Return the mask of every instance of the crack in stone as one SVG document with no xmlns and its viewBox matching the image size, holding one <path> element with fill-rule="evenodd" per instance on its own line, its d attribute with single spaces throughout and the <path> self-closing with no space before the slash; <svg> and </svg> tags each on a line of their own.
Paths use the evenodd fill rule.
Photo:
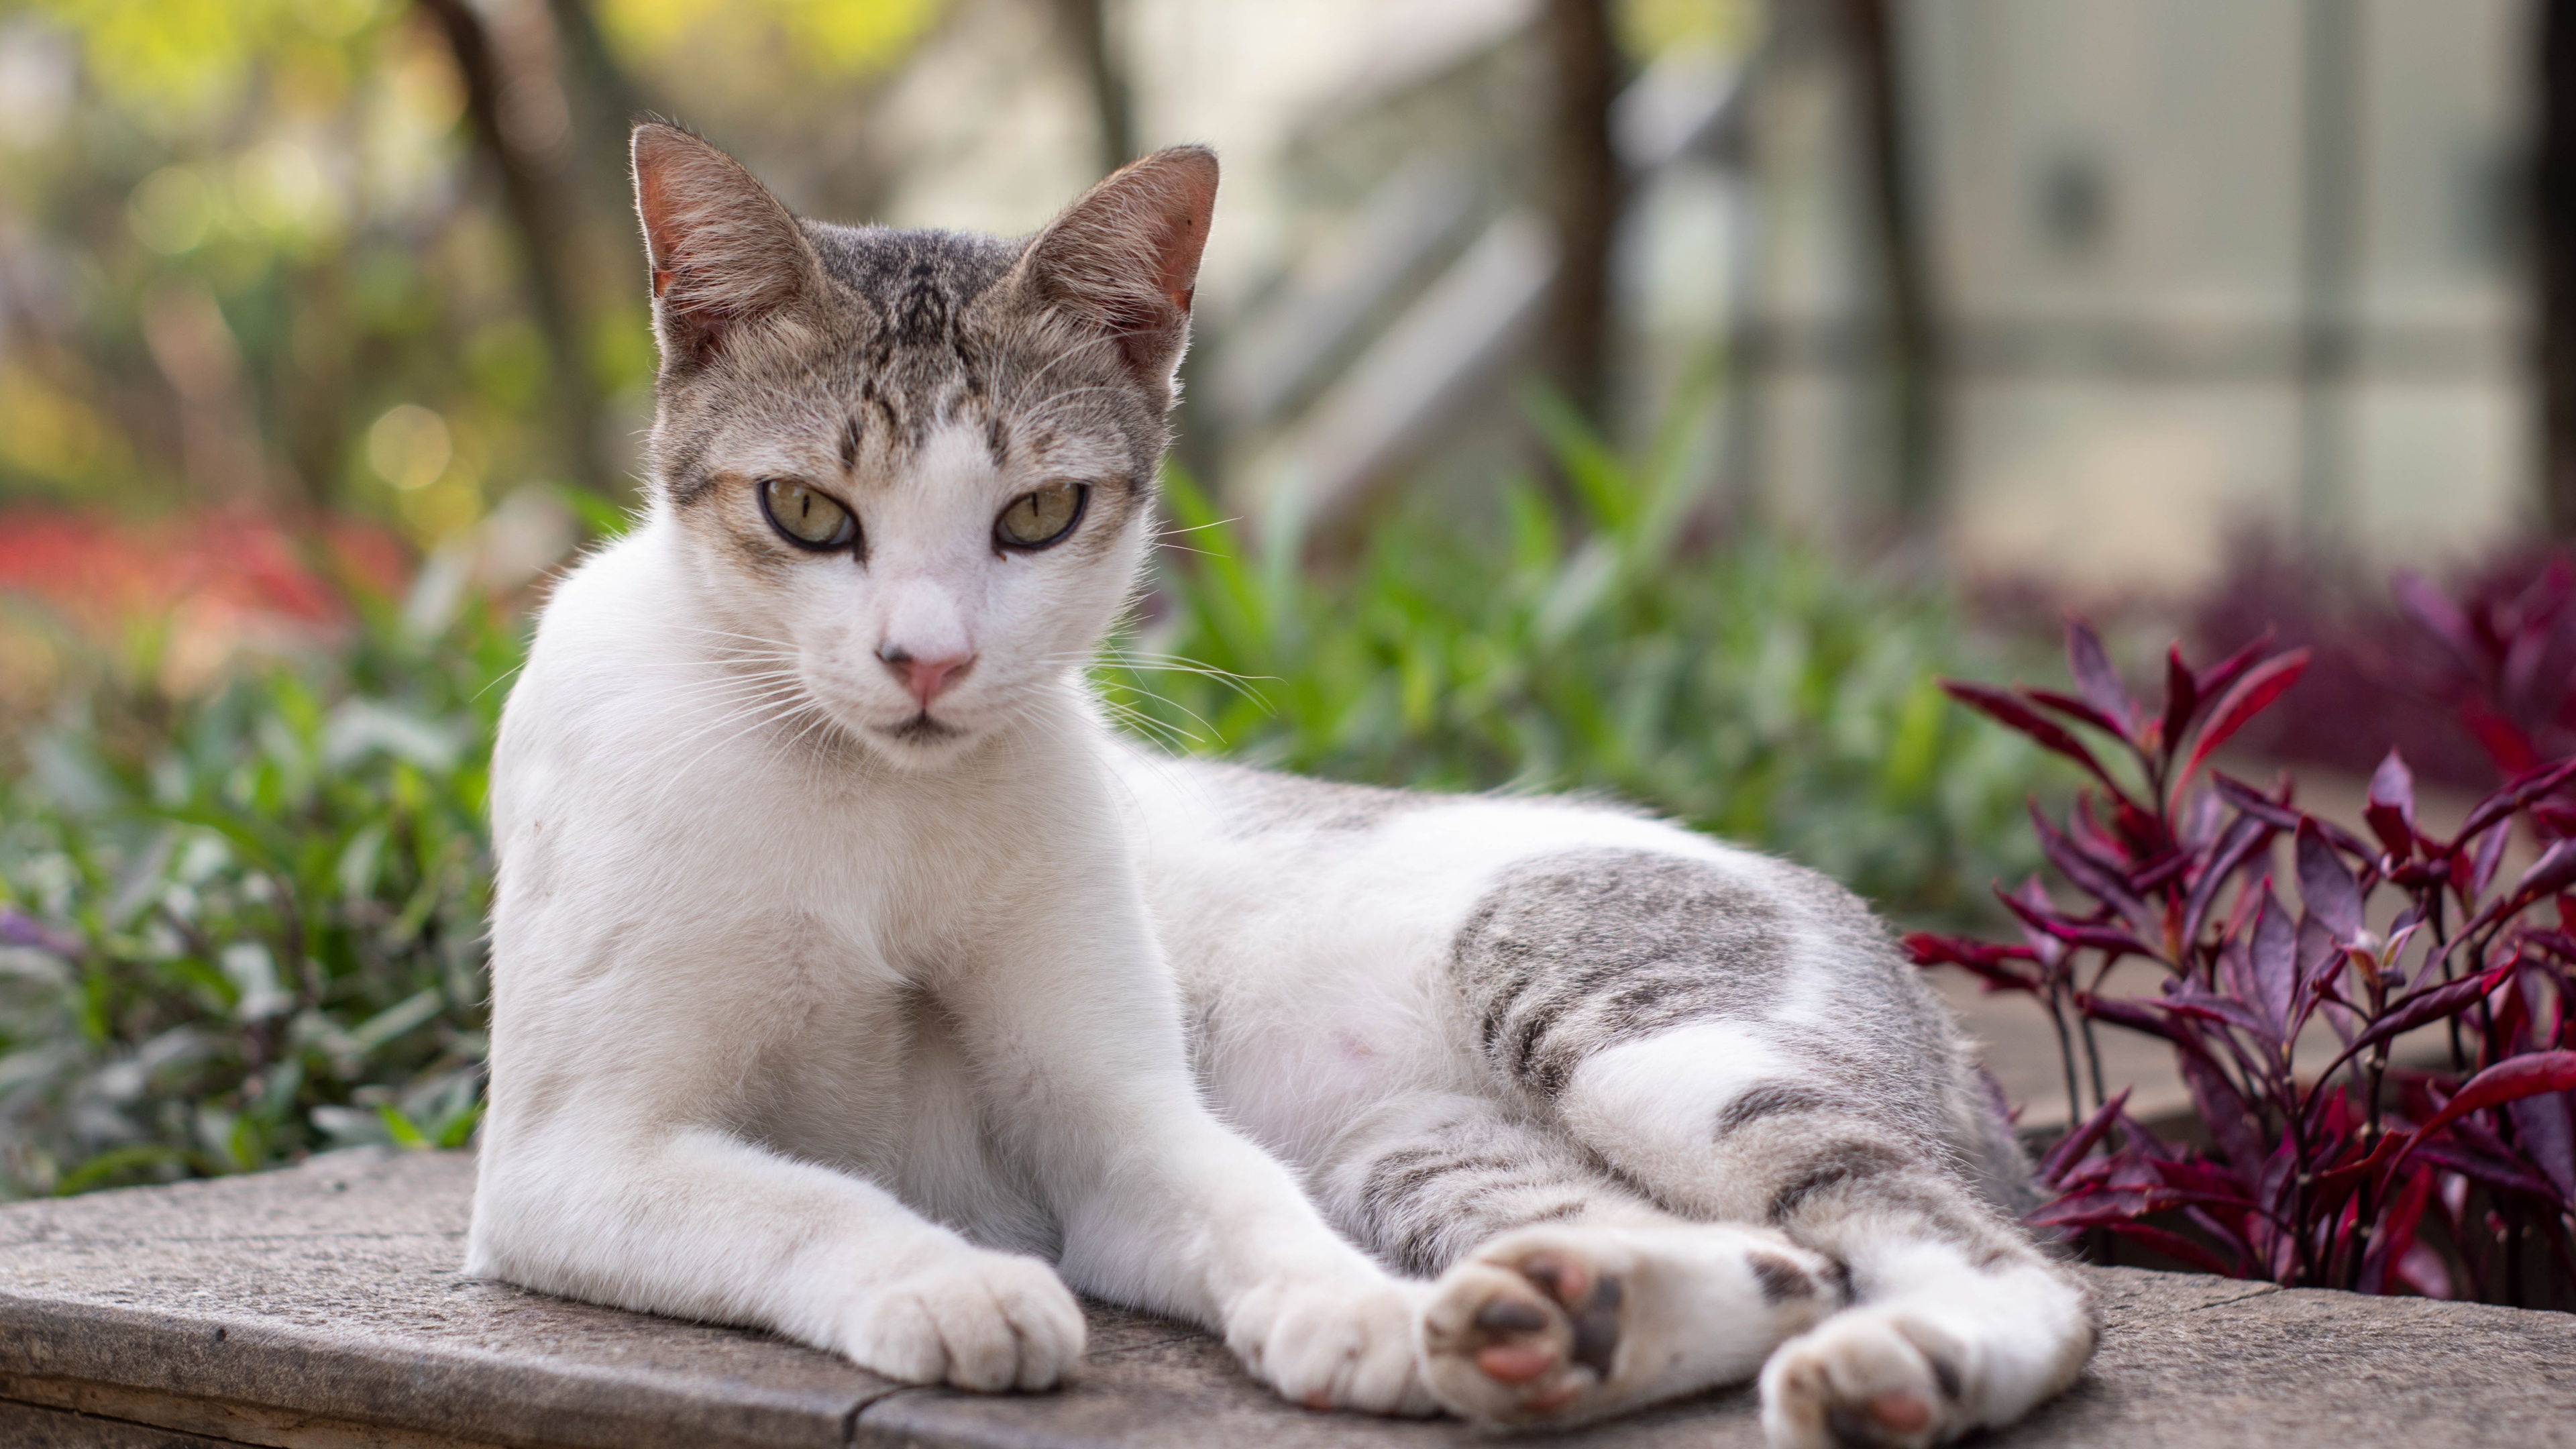
<svg viewBox="0 0 2576 1449">
<path fill-rule="evenodd" d="M 2249 1291 L 2238 1296 L 2194 1305 L 2178 1311 L 2182 1313 L 2194 1313 L 2253 1300 L 2257 1298 L 2276 1295 L 2282 1291 L 2278 1285 L 2272 1284 L 2253 1285 Z"/>
</svg>

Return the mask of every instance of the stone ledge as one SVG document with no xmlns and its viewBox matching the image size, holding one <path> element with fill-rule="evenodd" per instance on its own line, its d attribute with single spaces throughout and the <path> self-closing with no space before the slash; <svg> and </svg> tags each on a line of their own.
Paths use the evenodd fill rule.
<svg viewBox="0 0 2576 1449">
<path fill-rule="evenodd" d="M 1453 1422 L 1392 1422 L 1304 1412 L 1262 1391 L 1203 1333 L 1143 1314 L 1094 1307 L 1091 1348 L 1078 1381 L 1060 1394 L 987 1396 L 901 1387 L 830 1356 L 765 1336 L 574 1303 L 458 1275 L 473 1167 L 466 1155 L 367 1153 L 328 1156 L 288 1172 L 0 1207 L 0 1442 L 53 1447 L 267 1445 L 293 1449 L 693 1449 L 697 1446 L 944 1446 L 1001 1449 L 1242 1444 L 1457 1449 L 1496 1438 Z M 2105 1324 L 2102 1350 L 2076 1390 L 2023 1425 L 1985 1441 L 2004 1449 L 2149 1446 L 2576 1445 L 2576 1316 L 2275 1288 L 2214 1278 L 2091 1269 Z M 1629 1449 L 1751 1449 L 1761 1443 L 1749 1394 L 1737 1390 L 1569 1434 L 1512 1436 L 1517 1443 Z"/>
</svg>

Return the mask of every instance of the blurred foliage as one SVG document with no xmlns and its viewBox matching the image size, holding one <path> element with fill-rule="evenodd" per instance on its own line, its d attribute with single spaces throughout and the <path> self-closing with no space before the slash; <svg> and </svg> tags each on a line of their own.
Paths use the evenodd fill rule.
<svg viewBox="0 0 2576 1449">
<path fill-rule="evenodd" d="M 1535 409 L 1582 504 L 1581 529 L 1567 530 L 1529 482 L 1505 490 L 1506 537 L 1489 538 L 1437 499 L 1415 498 L 1368 535 L 1347 567 L 1320 575 L 1300 567 L 1303 539 L 1293 519 L 1270 519 L 1258 550 L 1182 476 L 1169 483 L 1175 553 L 1161 579 L 1168 607 L 1117 646 L 1098 676 L 1115 715 L 1169 746 L 1346 779 L 1437 789 L 1598 790 L 1823 869 L 1906 919 L 1990 919 L 1989 885 L 2034 869 L 2038 858 L 2020 828 L 2028 795 L 2066 783 L 2027 745 L 1976 729 L 1946 707 L 1935 677 L 1973 666 L 2008 671 L 2001 645 L 1971 638 L 1943 593 L 1870 574 L 1820 551 L 1771 535 L 1692 541 L 1708 477 L 1686 448 L 1691 415 L 1683 410 L 1646 460 L 1619 459 L 1559 406 L 1540 400 Z"/>
<path fill-rule="evenodd" d="M 490 734 L 521 648 L 516 623 L 484 604 L 432 641 L 416 640 L 386 609 L 371 609 L 346 652 L 247 677 L 190 706 L 108 685 L 76 701 L 28 747 L 29 770 L 9 788 L 0 822 L 0 1196 L 42 1193 L 258 1169 L 328 1146 L 380 1141 L 459 1145 L 478 1119 L 484 1043 L 484 914 L 491 879 L 485 805 Z"/>
<path fill-rule="evenodd" d="M 654 57 L 724 39 L 766 34 L 776 37 L 782 54 L 806 68 L 845 73 L 878 71 L 902 55 L 939 16 L 942 0 L 739 0 L 607 0 L 600 7 L 600 27 L 623 54 L 637 64 L 651 64 Z"/>
<path fill-rule="evenodd" d="M 426 546 L 470 529 L 495 501 L 530 481 L 615 476 L 650 408 L 651 355 L 643 279 L 622 177 L 624 118 L 635 110 L 683 108 L 700 122 L 791 151 L 824 199 L 862 202 L 871 163 L 863 152 L 812 134 L 817 116 L 845 110 L 918 42 L 943 13 L 943 0 L 510 0 L 476 10 L 501 73 L 503 130 L 540 166 L 562 217 L 561 236 L 528 233 L 529 219 L 505 205 L 487 156 L 478 153 L 467 78 L 452 40 L 425 8 L 402 0 L 0 0 L 0 500 L 113 500 L 122 508 L 209 503 L 292 511 L 311 507 L 381 519 Z M 530 305 L 532 258 L 547 255 L 573 285 L 559 325 Z M 597 399 L 589 439 L 560 406 L 573 393 Z M 859 152 L 853 160 L 804 161 L 817 144 Z"/>
</svg>

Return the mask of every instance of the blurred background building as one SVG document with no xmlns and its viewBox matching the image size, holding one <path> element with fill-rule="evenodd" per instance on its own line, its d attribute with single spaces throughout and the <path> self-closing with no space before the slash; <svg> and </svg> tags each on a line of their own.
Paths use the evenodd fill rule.
<svg viewBox="0 0 2576 1449">
<path fill-rule="evenodd" d="M 2005 592 L 2174 605 L 2212 587 L 2253 541 L 2324 571 L 2463 565 L 2549 526 L 2549 372 L 2576 373 L 2548 317 L 2544 207 L 2554 6 L 2535 0 L 956 0 L 19 0 L 0 11 L 0 506 L 49 508 L 327 510 L 427 549 L 505 520 L 519 568 L 572 537 L 546 484 L 629 498 L 652 366 L 619 143 L 628 116 L 674 115 L 741 154 L 797 208 L 825 217 L 1026 232 L 1118 159 L 1180 139 L 1217 143 L 1227 171 L 1189 371 L 1183 461 L 1247 519 L 1304 521 L 1324 548 L 1399 492 L 1476 493 L 1531 456 L 1528 390 L 1548 386 L 1622 442 L 1677 438 L 1716 485 L 1703 524 L 1784 529 Z"/>
</svg>

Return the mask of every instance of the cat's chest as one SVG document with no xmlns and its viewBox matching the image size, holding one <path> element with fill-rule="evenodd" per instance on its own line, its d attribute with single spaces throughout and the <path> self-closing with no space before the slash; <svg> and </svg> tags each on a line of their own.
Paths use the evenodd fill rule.
<svg viewBox="0 0 2576 1449">
<path fill-rule="evenodd" d="M 774 1038 L 761 1063 L 763 1135 L 811 1156 L 857 1164 L 882 1161 L 897 1152 L 908 1126 L 952 1087 L 940 1065 L 957 1055 L 947 1017 L 923 987 L 874 963 L 859 968 L 828 962 L 799 969 L 793 1027 Z"/>
</svg>

